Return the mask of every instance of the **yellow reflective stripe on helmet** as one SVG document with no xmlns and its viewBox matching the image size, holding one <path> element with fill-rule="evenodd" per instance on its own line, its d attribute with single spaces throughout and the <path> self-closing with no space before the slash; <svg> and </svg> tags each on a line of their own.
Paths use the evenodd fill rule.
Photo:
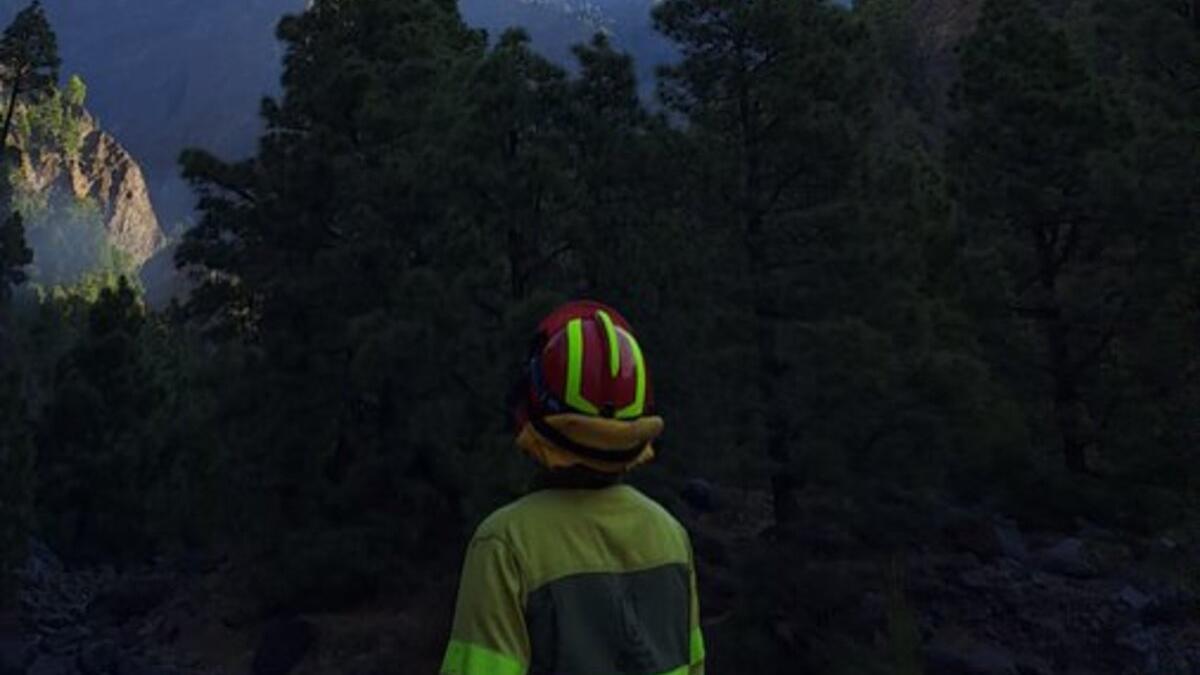
<svg viewBox="0 0 1200 675">
<path fill-rule="evenodd" d="M 450 640 L 439 675 L 524 675 L 527 667 L 515 658 L 485 647 L 456 640 Z"/>
<path fill-rule="evenodd" d="M 700 626 L 696 626 L 691 630 L 690 645 L 690 662 L 692 666 L 702 662 L 705 658 L 706 654 L 703 636 Z"/>
<path fill-rule="evenodd" d="M 624 419 L 640 417 L 644 411 L 646 380 L 646 371 L 642 354 L 639 344 L 633 336 L 623 329 L 617 328 L 616 330 L 629 341 L 634 360 L 634 365 L 636 373 L 636 387 L 635 400 L 628 406 L 617 412 L 617 417 Z"/>
<path fill-rule="evenodd" d="M 604 310 L 598 310 L 596 314 L 600 321 L 604 326 L 606 333 L 607 342 L 609 347 L 609 359 L 610 373 L 612 378 L 616 378 L 619 372 L 620 362 L 620 346 L 614 326 L 610 316 Z"/>
<path fill-rule="evenodd" d="M 598 408 L 584 398 L 581 391 L 582 384 L 583 354 L 584 343 L 581 319 L 572 319 L 567 326 L 568 362 L 565 401 L 568 405 L 579 411 L 594 415 L 599 414 Z"/>
</svg>

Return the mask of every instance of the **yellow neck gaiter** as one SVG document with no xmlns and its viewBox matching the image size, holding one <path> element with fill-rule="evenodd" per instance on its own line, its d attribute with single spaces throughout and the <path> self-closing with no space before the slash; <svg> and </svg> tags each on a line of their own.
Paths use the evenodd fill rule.
<svg viewBox="0 0 1200 675">
<path fill-rule="evenodd" d="M 581 456 L 559 447 L 541 434 L 528 422 L 521 431 L 516 440 L 517 446 L 536 461 L 551 470 L 566 468 L 579 465 L 604 473 L 622 473 L 651 460 L 656 455 L 651 442 L 661 435 L 664 425 L 662 417 L 653 416 L 627 421 L 571 413 L 548 416 L 543 421 L 554 430 L 576 443 L 602 451 L 608 450 L 619 451 L 645 444 L 645 448 L 641 454 L 631 461 L 607 462 Z"/>
</svg>

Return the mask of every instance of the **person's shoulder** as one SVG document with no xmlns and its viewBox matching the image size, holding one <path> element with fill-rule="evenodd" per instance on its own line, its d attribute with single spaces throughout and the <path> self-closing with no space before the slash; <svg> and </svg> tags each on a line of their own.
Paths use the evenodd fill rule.
<svg viewBox="0 0 1200 675">
<path fill-rule="evenodd" d="M 675 532 L 686 541 L 688 537 L 686 529 L 678 518 L 659 502 L 632 486 L 625 486 L 631 499 L 643 509 L 647 516 L 655 519 L 661 523 L 664 528 Z"/>
<path fill-rule="evenodd" d="M 491 538 L 495 538 L 507 541 L 511 539 L 514 529 L 518 528 L 531 517 L 537 509 L 536 493 L 524 496 L 498 508 L 483 520 L 477 528 L 473 538 L 477 540 Z"/>
</svg>

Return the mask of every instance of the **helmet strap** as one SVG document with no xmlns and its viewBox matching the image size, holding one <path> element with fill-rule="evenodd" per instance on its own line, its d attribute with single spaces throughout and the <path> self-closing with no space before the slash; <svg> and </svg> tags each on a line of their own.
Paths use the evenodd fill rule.
<svg viewBox="0 0 1200 675">
<path fill-rule="evenodd" d="M 530 360 L 528 371 L 534 394 L 540 408 L 540 414 L 557 414 L 569 408 L 554 395 L 546 384 L 538 356 L 534 355 Z"/>
<path fill-rule="evenodd" d="M 550 425 L 540 416 L 530 416 L 530 423 L 536 431 L 551 443 L 567 451 L 589 460 L 618 464 L 628 463 L 637 459 L 645 450 L 648 443 L 643 443 L 631 448 L 620 450 L 605 450 L 585 445 L 572 440 Z"/>
</svg>

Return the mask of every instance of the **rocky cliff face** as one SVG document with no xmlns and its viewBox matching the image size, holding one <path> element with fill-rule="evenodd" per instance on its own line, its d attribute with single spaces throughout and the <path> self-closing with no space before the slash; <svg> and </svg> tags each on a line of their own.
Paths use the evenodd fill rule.
<svg viewBox="0 0 1200 675">
<path fill-rule="evenodd" d="M 145 178 L 139 165 L 117 140 L 100 128 L 91 117 L 85 114 L 80 129 L 82 139 L 77 157 L 68 157 L 64 152 L 45 148 L 20 148 L 21 179 L 27 187 L 41 193 L 54 193 L 89 199 L 100 208 L 110 241 L 117 249 L 127 253 L 138 266 L 154 255 L 166 242 L 151 202 Z"/>
<path fill-rule="evenodd" d="M 180 176 L 176 159 L 184 147 L 202 147 L 230 160 L 252 155 L 262 124 L 258 114 L 260 98 L 278 94 L 283 48 L 275 39 L 275 25 L 284 14 L 302 11 L 311 0 L 114 0 L 84 3 L 77 0 L 42 0 L 58 39 L 65 73 L 79 73 L 90 86 L 88 106 L 138 159 L 147 176 L 158 213 L 171 233 L 191 218 L 196 199 Z M 467 21 L 496 35 L 512 25 L 527 25 L 539 49 L 555 58 L 572 63 L 569 46 L 589 39 L 597 26 L 613 31 L 615 44 L 636 54 L 644 93 L 651 93 L 653 65 L 673 57 L 671 46 L 650 28 L 649 12 L 654 0 L 461 0 L 461 10 Z M 0 23 L 6 25 L 29 0 L 0 0 Z"/>
<path fill-rule="evenodd" d="M 196 200 L 179 174 L 176 158 L 184 147 L 202 147 L 230 160 L 252 154 L 262 126 L 257 112 L 261 97 L 278 93 L 282 49 L 274 37 L 275 25 L 284 14 L 302 11 L 306 0 L 108 0 L 104 2 L 80 2 L 76 0 L 42 0 L 58 39 L 64 73 L 79 73 L 89 85 L 88 107 L 137 159 L 145 173 L 162 225 L 172 233 L 189 218 Z M 0 0 L 0 21 L 7 22 L 29 0 Z"/>
</svg>

